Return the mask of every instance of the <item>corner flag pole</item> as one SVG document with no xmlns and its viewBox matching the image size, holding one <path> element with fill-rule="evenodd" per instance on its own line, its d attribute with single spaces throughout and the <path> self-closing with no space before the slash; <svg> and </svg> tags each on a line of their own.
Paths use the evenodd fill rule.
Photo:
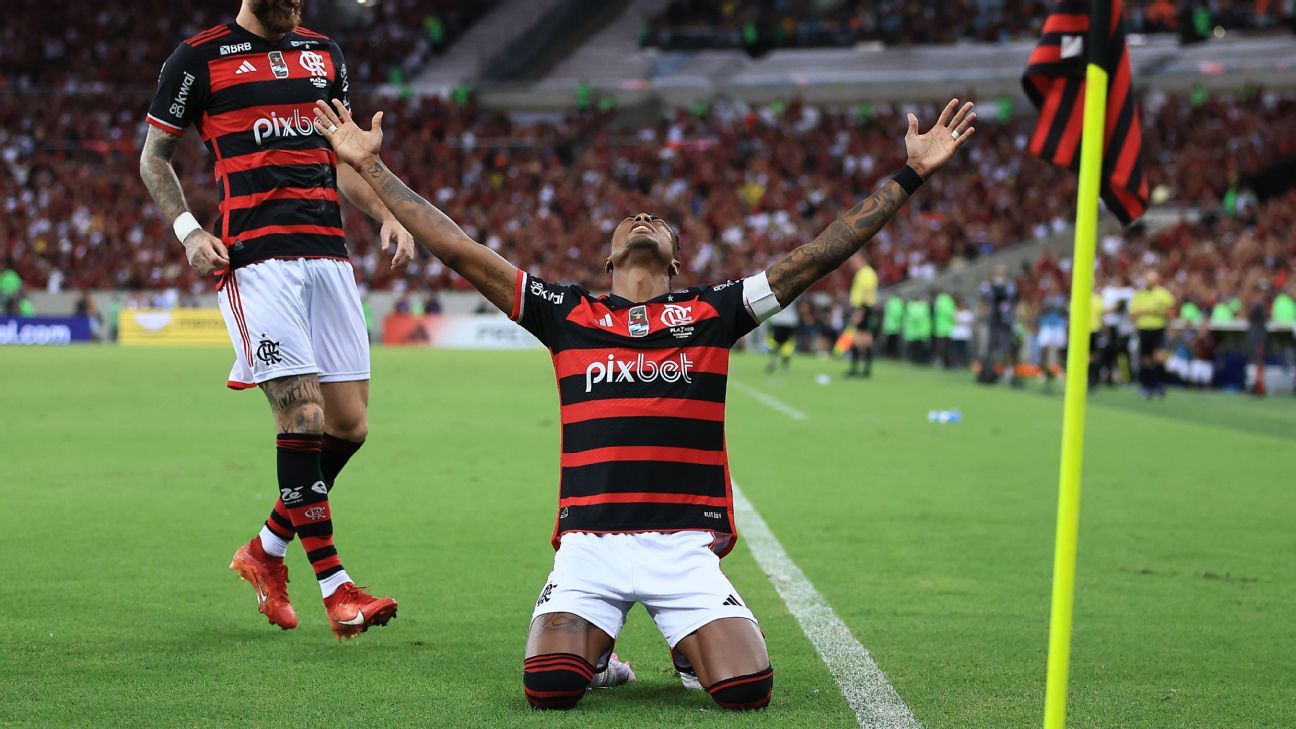
<svg viewBox="0 0 1296 729">
<path fill-rule="evenodd" d="M 1111 0 L 1091 0 L 1082 138 L 1077 203 L 1063 425 L 1045 705 L 1044 729 L 1065 729 L 1074 595 L 1089 356 L 1089 333 L 1098 211 L 1099 186 L 1102 170 L 1108 75 L 1103 66 L 1110 28 Z"/>
</svg>

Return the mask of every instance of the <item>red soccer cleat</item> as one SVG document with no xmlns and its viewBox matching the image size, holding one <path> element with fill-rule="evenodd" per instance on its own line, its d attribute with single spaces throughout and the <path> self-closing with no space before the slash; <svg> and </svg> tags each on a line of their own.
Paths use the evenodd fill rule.
<svg viewBox="0 0 1296 729">
<path fill-rule="evenodd" d="M 275 559 L 264 552 L 258 537 L 254 537 L 251 541 L 237 549 L 230 564 L 230 569 L 237 571 L 241 578 L 252 584 L 257 595 L 259 611 L 268 618 L 269 622 L 285 630 L 293 629 L 299 624 L 286 590 L 288 580 L 287 569 L 282 559 Z"/>
<path fill-rule="evenodd" d="M 377 598 L 366 593 L 352 583 L 343 583 L 331 596 L 324 599 L 331 628 L 338 639 L 350 638 L 363 632 L 373 625 L 384 626 L 397 615 L 397 601 L 389 598 Z"/>
</svg>

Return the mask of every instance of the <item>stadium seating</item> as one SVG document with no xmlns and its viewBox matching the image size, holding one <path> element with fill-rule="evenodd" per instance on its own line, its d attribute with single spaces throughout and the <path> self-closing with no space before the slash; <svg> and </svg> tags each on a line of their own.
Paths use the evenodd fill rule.
<svg viewBox="0 0 1296 729">
<path fill-rule="evenodd" d="M 682 50 L 745 48 L 756 53 L 774 48 L 844 47 L 871 40 L 895 44 L 951 43 L 963 40 L 993 41 L 1036 36 L 1050 3 L 1041 0 L 1002 0 L 994 2 L 962 0 L 934 3 L 916 3 L 903 0 L 851 0 L 839 3 L 778 3 L 767 0 L 731 0 L 725 3 L 708 0 L 672 0 L 666 8 L 646 22 L 640 33 L 641 45 Z M 1200 22 L 1208 31 L 1216 25 L 1231 29 L 1265 27 L 1276 24 L 1281 9 L 1255 3 L 1229 2 L 1212 4 L 1200 21 L 1188 16 L 1189 26 Z M 1185 20 L 1182 5 L 1165 0 L 1127 0 L 1127 24 L 1133 32 L 1175 32 Z"/>
<path fill-rule="evenodd" d="M 388 109 L 388 153 L 395 168 L 481 240 L 517 262 L 556 279 L 579 281 L 596 288 L 606 281 L 601 264 L 609 232 L 619 217 L 638 209 L 653 209 L 680 223 L 685 247 L 687 282 L 749 273 L 810 238 L 902 164 L 902 109 L 883 105 L 831 112 L 797 103 L 759 108 L 719 102 L 702 113 L 684 112 L 644 128 L 612 131 L 593 113 L 529 125 L 433 98 L 387 99 L 356 98 L 357 109 Z M 0 150 L 9 173 L 0 176 L 0 262 L 10 259 L 29 287 L 48 287 L 52 277 L 65 288 L 199 288 L 165 224 L 154 215 L 136 171 L 147 93 L 0 97 Z M 1071 220 L 1075 179 L 1023 152 L 1030 125 L 1022 117 L 998 122 L 987 109 L 978 141 L 948 173 L 934 180 L 881 236 L 873 255 L 884 284 L 931 274 L 957 257 L 972 257 L 1055 229 Z M 1159 201 L 1213 207 L 1236 176 L 1253 171 L 1269 157 L 1289 153 L 1296 137 L 1296 96 L 1267 93 L 1238 98 L 1148 97 L 1148 123 L 1161 131 L 1148 139 L 1146 168 Z M 361 215 L 350 214 L 346 223 L 361 279 L 373 289 L 464 286 L 434 260 L 421 261 L 405 275 L 393 275 L 376 251 L 374 229 Z M 215 200 L 206 154 L 194 138 L 177 155 L 184 186 L 200 221 L 214 220 Z M 827 290 L 845 286 L 845 275 L 825 282 Z M 34 102 L 43 106 L 40 117 L 25 114 Z M 935 115 L 930 107 L 917 110 L 925 119 Z"/>
<path fill-rule="evenodd" d="M 163 62 L 181 39 L 229 19 L 237 4 L 224 0 L 198 0 L 181 4 L 170 0 L 133 0 L 127 3 L 86 4 L 15 0 L 5 4 L 5 21 L 0 30 L 0 90 L 19 88 L 101 89 L 108 85 L 147 86 L 156 78 Z M 398 80 L 411 76 L 493 5 L 489 2 L 463 2 L 456 0 L 385 0 L 364 16 L 369 22 L 358 25 L 330 23 L 325 17 L 306 25 L 337 38 L 347 53 L 352 79 L 363 82 Z"/>
</svg>

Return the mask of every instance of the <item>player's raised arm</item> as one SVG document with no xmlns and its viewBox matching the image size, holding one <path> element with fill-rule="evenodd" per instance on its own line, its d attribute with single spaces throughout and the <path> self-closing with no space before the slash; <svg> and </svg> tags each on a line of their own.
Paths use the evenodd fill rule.
<svg viewBox="0 0 1296 729">
<path fill-rule="evenodd" d="M 321 101 L 317 103 L 315 124 L 317 129 L 332 145 L 340 161 L 352 166 L 376 193 L 385 206 L 419 243 L 467 280 L 498 308 L 507 313 L 513 312 L 518 272 L 515 267 L 489 248 L 470 239 L 455 222 L 408 187 L 386 167 L 379 157 L 382 139 L 381 112 L 375 113 L 369 131 L 361 130 L 340 101 L 334 100 L 334 109 Z"/>
<path fill-rule="evenodd" d="M 837 268 L 874 236 L 894 215 L 922 182 L 944 166 L 954 154 L 976 131 L 970 125 L 975 117 L 971 101 L 958 108 L 958 99 L 952 99 L 943 110 L 937 122 L 928 132 L 919 134 L 917 118 L 911 113 L 908 117 L 909 126 L 905 139 L 908 160 L 906 167 L 881 189 L 842 215 L 811 242 L 796 248 L 767 271 L 768 282 L 781 306 L 787 306 L 816 281 Z"/>
</svg>

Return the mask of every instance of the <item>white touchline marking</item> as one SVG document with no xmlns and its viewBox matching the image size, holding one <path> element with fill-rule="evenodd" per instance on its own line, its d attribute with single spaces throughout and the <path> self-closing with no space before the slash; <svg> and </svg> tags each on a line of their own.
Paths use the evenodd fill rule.
<svg viewBox="0 0 1296 729">
<path fill-rule="evenodd" d="M 736 388 L 767 406 L 784 414 L 795 420 L 806 420 L 808 415 L 767 394 L 762 391 L 738 381 L 730 379 L 730 383 Z"/>
<path fill-rule="evenodd" d="M 735 510 L 741 533 L 758 564 L 766 574 L 835 679 L 862 729 L 917 729 L 922 726 L 873 660 L 868 650 L 862 646 L 824 598 L 787 554 L 764 520 L 736 483 L 732 486 Z"/>
</svg>

